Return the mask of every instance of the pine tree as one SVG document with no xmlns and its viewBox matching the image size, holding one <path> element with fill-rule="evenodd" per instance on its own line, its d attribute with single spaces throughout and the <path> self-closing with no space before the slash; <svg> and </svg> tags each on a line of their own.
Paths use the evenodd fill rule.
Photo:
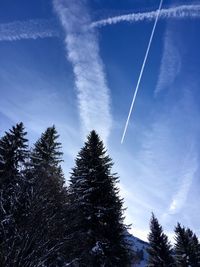
<svg viewBox="0 0 200 267">
<path fill-rule="evenodd" d="M 196 235 L 197 234 L 195 234 L 189 229 L 188 229 L 192 234 L 193 235 L 190 234 L 191 237 L 192 235 L 191 241 L 191 249 L 192 247 L 191 251 L 192 257 L 190 258 L 194 259 L 192 261 L 193 266 L 195 266 L 200 267 L 200 244 L 198 239 Z"/>
<path fill-rule="evenodd" d="M 188 228 L 186 229 L 183 225 L 183 227 L 178 223 L 175 229 L 175 256 L 177 264 L 178 267 L 187 267 L 191 266 L 192 267 L 196 267 L 200 266 L 200 245 L 198 240 L 195 234 Z"/>
<path fill-rule="evenodd" d="M 60 164 L 62 161 L 61 143 L 57 141 L 59 137 L 56 130 L 55 126 L 48 128 L 41 136 L 41 137 L 35 144 L 30 156 L 30 161 L 27 176 L 31 183 L 31 187 L 28 188 L 29 200 L 29 204 L 31 212 L 28 218 L 32 221 L 33 229 L 37 230 L 37 235 L 36 236 L 31 228 L 37 246 L 35 250 L 38 254 L 36 258 L 49 266 L 56 266 L 58 258 L 64 257 L 61 253 L 64 241 L 66 219 L 66 191 L 64 187 L 64 176 Z M 27 227 L 27 231 L 30 231 L 30 227 L 28 222 Z M 39 235 L 40 239 L 37 239 Z"/>
<path fill-rule="evenodd" d="M 64 182 L 63 176 L 60 164 L 62 161 L 61 156 L 62 158 L 63 153 L 60 151 L 61 147 L 61 143 L 56 140 L 60 137 L 59 136 L 54 125 L 53 127 L 46 128 L 48 129 L 43 133 L 41 137 L 35 144 L 35 146 L 31 154 L 31 164 L 32 168 L 36 170 L 38 173 L 38 171 L 47 173 L 47 171 L 49 175 L 56 175 L 60 177 L 60 181 L 61 185 L 62 186 Z"/>
<path fill-rule="evenodd" d="M 71 226 L 71 242 L 72 246 L 71 255 L 71 260 L 79 261 L 79 266 L 106 266 L 104 267 L 113 266 L 125 266 L 129 263 L 128 250 L 124 235 L 126 228 L 123 222 L 123 201 L 119 197 L 118 193 L 119 191 L 116 185 L 118 178 L 116 174 L 112 174 L 111 169 L 113 165 L 111 158 L 106 153 L 103 143 L 95 131 L 91 131 L 84 146 L 80 151 L 76 159 L 75 166 L 72 171 L 70 182 Z"/>
<path fill-rule="evenodd" d="M 4 209 L 1 211 L 3 216 L 1 233 L 4 241 L 0 245 L 0 266 L 9 267 L 25 267 L 46 266 L 50 267 L 59 266 L 64 262 L 63 248 L 65 230 L 66 212 L 64 212 L 66 191 L 63 187 L 64 179 L 60 165 L 61 159 L 60 145 L 57 141 L 58 136 L 55 127 L 51 127 L 43 134 L 36 144 L 31 155 L 31 160 L 25 164 L 27 169 L 22 168 L 22 165 L 25 161 L 22 156 L 20 158 L 20 153 L 17 154 L 16 160 L 9 160 L 15 163 L 9 173 L 12 182 L 16 177 L 23 178 L 23 186 L 20 187 L 19 194 L 20 198 L 13 198 L 12 205 L 14 211 L 5 214 Z M 10 134 L 2 140 L 14 140 Z M 12 187 L 14 193 L 16 192 L 18 183 Z M 22 146 L 21 152 L 24 152 L 24 146 Z M 5 150 L 9 151 L 5 145 Z M 12 141 L 16 144 L 17 142 Z"/>
<path fill-rule="evenodd" d="M 159 223 L 156 217 L 152 213 L 152 217 L 150 223 L 150 232 L 148 237 L 149 243 L 149 250 L 148 248 L 149 257 L 148 266 L 155 267 L 170 267 L 175 266 L 173 257 L 172 256 L 172 249 L 167 237 L 163 232 L 162 226 Z"/>
<path fill-rule="evenodd" d="M 11 179 L 17 176 L 21 168 L 23 168 L 25 162 L 27 157 L 28 152 L 27 147 L 28 149 L 27 141 L 28 141 L 25 137 L 27 133 L 24 130 L 24 128 L 23 123 L 19 123 L 12 127 L 12 129 L 3 136 L 0 141 L 0 185 L 2 185 L 5 181 L 5 179 L 8 184 L 9 183 Z"/>
<path fill-rule="evenodd" d="M 19 221 L 22 214 L 23 198 L 23 190 L 25 183 L 23 173 L 24 165 L 27 159 L 28 151 L 27 139 L 25 138 L 26 134 L 23 124 L 19 123 L 12 127 L 12 129 L 3 136 L 0 141 L 0 218 L 1 222 L 0 227 L 0 266 L 14 266 L 15 258 L 15 251 L 17 254 L 17 248 L 16 246 L 20 241 Z"/>
</svg>

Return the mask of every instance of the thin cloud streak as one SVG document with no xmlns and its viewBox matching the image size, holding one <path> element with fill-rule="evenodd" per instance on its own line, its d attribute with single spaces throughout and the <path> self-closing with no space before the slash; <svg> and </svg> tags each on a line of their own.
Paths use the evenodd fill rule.
<svg viewBox="0 0 200 267">
<path fill-rule="evenodd" d="M 87 27 L 92 23 L 87 9 L 85 5 L 86 1 L 77 1 L 71 0 L 67 1 L 59 0 L 54 0 L 54 7 L 65 31 L 66 37 L 65 42 L 67 54 L 69 60 L 72 64 L 75 77 L 75 82 L 78 94 L 79 107 L 82 126 L 84 135 L 93 129 L 97 130 L 106 143 L 111 129 L 112 120 L 110 112 L 110 100 L 109 91 L 106 80 L 103 64 L 99 54 L 99 48 L 97 38 L 94 30 Z"/>
<path fill-rule="evenodd" d="M 188 155 L 186 157 L 185 162 L 183 165 L 183 171 L 182 178 L 174 195 L 169 206 L 169 209 L 163 215 L 163 222 L 167 222 L 171 215 L 175 215 L 175 214 L 179 213 L 184 206 L 187 200 L 188 195 L 194 179 L 198 166 L 197 156 L 193 156 L 195 155 L 194 148 L 192 148 Z"/>
<path fill-rule="evenodd" d="M 148 188 L 152 188 L 155 192 L 151 192 L 150 202 L 155 195 L 158 201 L 153 204 L 156 213 L 160 214 L 164 224 L 166 226 L 174 220 L 177 220 L 177 215 L 182 216 L 180 212 L 187 207 L 187 202 L 189 194 L 194 182 L 198 168 L 198 152 L 196 139 L 200 128 L 196 124 L 196 120 L 198 117 L 198 111 L 194 95 L 194 92 L 197 85 L 191 85 L 191 81 L 188 81 L 188 84 L 184 84 L 181 88 L 173 90 L 173 97 L 178 93 L 181 94 L 181 98 L 174 103 L 169 100 L 164 108 L 159 110 L 159 114 L 155 114 L 155 121 L 149 129 L 148 127 L 143 140 L 143 147 L 141 150 L 140 160 L 148 170 L 145 178 L 144 168 L 140 168 L 143 174 L 141 176 L 144 181 L 140 187 L 145 184 L 146 188 L 143 189 L 142 193 L 147 192 Z M 157 194 L 161 192 L 161 197 Z"/>
<path fill-rule="evenodd" d="M 182 63 L 181 56 L 179 50 L 179 48 L 175 40 L 172 32 L 168 26 L 164 39 L 164 48 L 162 57 L 161 62 L 160 72 L 159 75 L 158 80 L 155 91 L 155 95 L 156 95 L 160 92 L 171 87 L 175 81 L 177 76 L 180 72 Z"/>
<path fill-rule="evenodd" d="M 99 27 L 108 26 L 106 25 L 111 25 L 123 22 L 129 22 L 134 23 L 144 21 L 154 21 L 157 15 L 157 11 L 152 11 L 150 12 L 138 13 L 134 13 L 118 16 L 112 17 L 94 22 L 91 25 L 92 28 Z M 160 19 L 167 19 L 171 18 L 173 19 L 196 18 L 200 18 L 200 5 L 180 5 L 182 6 L 178 6 L 166 9 L 162 9 L 160 12 Z"/>
<path fill-rule="evenodd" d="M 55 37 L 59 37 L 59 31 L 57 26 L 56 25 L 56 21 L 53 19 L 31 19 L 33 20 L 23 21 L 16 21 L 9 23 L 0 24 L 0 41 L 14 41 L 26 39 L 50 38 Z"/>
<path fill-rule="evenodd" d="M 26 21 L 15 21 L 13 22 L 0 24 L 0 41 L 14 41 L 26 39 L 51 38 L 58 37 L 60 36 L 59 28 L 56 24 L 56 20 L 52 19 L 33 19 Z M 105 19 L 93 22 L 90 21 L 87 27 L 90 28 L 96 28 L 119 23 L 124 22 L 128 22 L 133 23 L 145 21 L 151 21 L 155 20 L 158 11 L 152 11 L 150 12 L 138 13 L 134 13 L 118 16 L 112 17 Z M 160 10 L 160 19 L 166 19 L 170 18 L 175 19 L 184 19 L 189 18 L 191 19 L 200 18 L 200 5 L 183 5 L 165 9 Z"/>
<path fill-rule="evenodd" d="M 153 39 L 155 32 L 158 20 L 160 13 L 161 7 L 162 9 L 163 0 L 160 0 L 159 8 L 158 9 L 156 14 L 156 18 L 154 23 L 150 38 L 145 55 L 141 69 L 137 83 L 130 108 L 127 119 L 123 133 L 121 141 L 121 145 L 123 143 L 126 133 L 129 123 L 132 112 L 137 95 L 140 85 L 143 74 L 146 64 L 149 53 Z"/>
</svg>

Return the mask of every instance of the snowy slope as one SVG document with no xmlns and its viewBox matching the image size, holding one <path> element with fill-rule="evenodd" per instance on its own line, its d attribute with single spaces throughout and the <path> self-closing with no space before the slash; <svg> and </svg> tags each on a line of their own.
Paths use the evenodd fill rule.
<svg viewBox="0 0 200 267">
<path fill-rule="evenodd" d="M 132 266 L 135 267 L 146 267 L 147 265 L 148 256 L 147 249 L 149 245 L 148 244 L 148 243 L 143 241 L 138 238 L 133 236 L 134 235 L 129 234 L 128 236 L 128 240 L 131 245 L 133 250 L 136 252 L 137 252 L 138 258 L 138 262 L 133 264 Z"/>
</svg>

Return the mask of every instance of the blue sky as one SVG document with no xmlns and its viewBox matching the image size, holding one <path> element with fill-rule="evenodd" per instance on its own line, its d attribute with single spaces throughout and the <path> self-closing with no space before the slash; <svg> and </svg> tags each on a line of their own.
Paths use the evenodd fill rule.
<svg viewBox="0 0 200 267">
<path fill-rule="evenodd" d="M 65 162 L 63 166 L 67 177 L 76 155 L 89 131 L 95 128 L 104 140 L 109 152 L 115 163 L 114 170 L 119 173 L 121 193 L 125 200 L 127 222 L 133 224 L 132 233 L 141 238 L 146 239 L 151 211 L 155 213 L 171 238 L 177 220 L 190 227 L 200 236 L 198 203 L 200 199 L 199 170 L 200 128 L 199 121 L 200 111 L 199 107 L 200 97 L 199 91 L 200 81 L 199 71 L 200 65 L 200 1 L 176 1 L 164 0 L 156 30 L 126 135 L 122 146 L 120 142 L 131 102 L 155 19 L 155 15 L 160 1 L 154 0 L 62 0 L 46 1 L 42 0 L 20 1 L 2 0 L 0 12 L 0 93 L 0 135 L 18 121 L 23 121 L 28 132 L 30 144 L 34 143 L 47 126 L 56 125 L 63 147 Z"/>
</svg>

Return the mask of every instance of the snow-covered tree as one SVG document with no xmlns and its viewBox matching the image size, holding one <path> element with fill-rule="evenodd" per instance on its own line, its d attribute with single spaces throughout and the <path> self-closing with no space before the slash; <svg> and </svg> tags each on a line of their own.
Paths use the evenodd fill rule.
<svg viewBox="0 0 200 267">
<path fill-rule="evenodd" d="M 28 151 L 27 150 L 28 147 L 27 142 L 28 141 L 25 137 L 27 133 L 24 130 L 24 128 L 23 123 L 19 123 L 12 127 L 9 132 L 6 132 L 4 136 L 0 139 L 0 187 L 5 181 L 9 183 L 11 179 L 17 176 L 20 170 L 23 166 L 26 160 Z"/>
<path fill-rule="evenodd" d="M 0 266 L 12 266 L 15 261 L 15 255 L 14 251 L 18 253 L 16 245 L 19 243 L 20 237 L 18 223 L 22 215 L 23 197 L 23 190 L 25 183 L 23 173 L 25 163 L 28 155 L 26 133 L 23 124 L 19 123 L 12 127 L 12 129 L 5 133 L 5 134 L 0 140 L 0 222 L 1 220 L 0 229 Z"/>
<path fill-rule="evenodd" d="M 84 146 L 80 151 L 75 162 L 75 166 L 72 171 L 70 182 L 70 196 L 71 226 L 71 260 L 77 259 L 81 267 L 82 266 L 106 266 L 104 267 L 113 266 L 128 266 L 129 260 L 129 255 L 128 247 L 125 241 L 125 232 L 126 228 L 123 222 L 123 203 L 118 194 L 119 190 L 116 185 L 118 178 L 111 170 L 113 163 L 111 159 L 107 154 L 103 144 L 96 132 L 92 131 L 89 135 Z"/>
<path fill-rule="evenodd" d="M 175 229 L 175 254 L 176 262 L 178 267 L 199 267 L 200 265 L 200 245 L 197 237 L 193 232 L 193 231 L 188 228 L 186 228 L 179 223 L 178 223 Z"/>
<path fill-rule="evenodd" d="M 41 248 L 39 253 L 45 258 L 44 262 L 49 266 L 55 266 L 57 259 L 64 256 L 60 255 L 62 248 L 64 245 L 65 225 L 67 220 L 66 215 L 67 210 L 66 205 L 66 191 L 63 186 L 64 182 L 64 176 L 60 164 L 62 160 L 61 144 L 58 140 L 59 136 L 57 133 L 55 126 L 48 128 L 41 136 L 39 140 L 35 144 L 30 156 L 30 161 L 27 176 L 31 186 L 28 187 L 27 192 L 29 196 L 27 205 L 28 204 L 31 212 L 28 219 L 33 220 L 35 229 L 39 232 L 40 240 L 39 241 L 35 235 L 37 245 Z"/>
<path fill-rule="evenodd" d="M 46 131 L 37 142 L 31 154 L 29 153 L 31 157 L 29 161 L 26 161 L 25 167 L 21 166 L 25 161 L 19 152 L 13 154 L 19 156 L 14 160 L 9 161 L 15 163 L 9 172 L 12 183 L 12 194 L 3 194 L 8 196 L 7 202 L 1 197 L 1 222 L 1 227 L 0 258 L 0 266 L 9 267 L 42 267 L 46 266 L 51 267 L 63 266 L 66 257 L 64 253 L 66 230 L 65 232 L 67 218 L 66 213 L 66 191 L 63 187 L 64 179 L 60 165 L 61 159 L 60 145 L 57 141 L 58 136 L 55 127 L 50 127 Z M 9 144 L 10 140 L 15 140 L 10 134 L 2 139 Z M 11 203 L 9 211 L 3 203 Z M 21 149 L 19 151 L 24 153 L 25 151 Z M 14 184 L 16 177 L 18 182 Z M 9 151 L 6 146 L 5 151 Z M 18 142 L 13 141 L 14 145 Z M 25 149 L 24 144 L 21 148 Z"/>
<path fill-rule="evenodd" d="M 49 175 L 56 175 L 60 177 L 60 182 L 62 187 L 64 180 L 60 164 L 62 161 L 62 157 L 63 153 L 61 151 L 61 144 L 58 140 L 59 136 L 54 125 L 51 127 L 47 128 L 45 132 L 42 134 L 40 139 L 36 142 L 33 150 L 30 157 L 31 157 L 31 164 L 32 168 L 36 170 L 38 173 L 38 171 L 47 173 L 47 171 Z"/>
<path fill-rule="evenodd" d="M 150 222 L 150 232 L 148 236 L 149 244 L 148 252 L 149 254 L 148 266 L 151 267 L 170 267 L 175 266 L 174 261 L 172 254 L 172 250 L 169 240 L 168 242 L 168 238 L 164 233 L 162 227 L 159 223 L 156 217 L 155 217 L 153 213 Z"/>
</svg>

